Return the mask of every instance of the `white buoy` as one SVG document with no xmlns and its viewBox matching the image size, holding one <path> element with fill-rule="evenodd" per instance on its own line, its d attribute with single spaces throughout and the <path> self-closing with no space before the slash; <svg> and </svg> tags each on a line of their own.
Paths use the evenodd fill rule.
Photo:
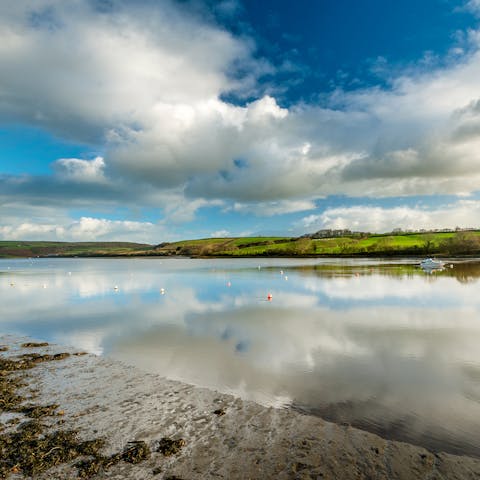
<svg viewBox="0 0 480 480">
<path fill-rule="evenodd" d="M 70 277 L 72 274 L 72 272 L 69 271 L 68 274 Z"/>
<path fill-rule="evenodd" d="M 283 270 L 280 270 L 280 275 L 283 275 L 284 274 Z"/>
<path fill-rule="evenodd" d="M 114 287 L 114 290 L 118 290 L 119 288 L 116 284 Z"/>
<path fill-rule="evenodd" d="M 165 294 L 165 289 L 163 288 L 160 289 L 160 294 L 163 295 Z"/>
<path fill-rule="evenodd" d="M 285 281 L 288 281 L 288 276 L 286 276 L 284 277 Z"/>
</svg>

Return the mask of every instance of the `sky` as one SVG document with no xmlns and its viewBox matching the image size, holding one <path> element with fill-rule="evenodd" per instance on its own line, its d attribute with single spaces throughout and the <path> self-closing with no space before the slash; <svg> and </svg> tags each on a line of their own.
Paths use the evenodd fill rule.
<svg viewBox="0 0 480 480">
<path fill-rule="evenodd" d="M 363 0 L 160 0 L 22 0 L 0 3 L 0 240 L 132 241 L 149 243 L 220 236 L 275 235 L 295 236 L 325 228 L 348 228 L 358 231 L 384 232 L 394 229 L 480 227 L 480 0 Z"/>
</svg>

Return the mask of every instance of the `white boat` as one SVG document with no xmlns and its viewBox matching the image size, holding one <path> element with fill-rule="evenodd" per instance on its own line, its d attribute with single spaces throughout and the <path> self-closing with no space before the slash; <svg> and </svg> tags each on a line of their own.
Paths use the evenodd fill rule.
<svg viewBox="0 0 480 480">
<path fill-rule="evenodd" d="M 430 258 L 426 258 L 420 262 L 420 267 L 425 270 L 443 269 L 445 264 L 441 261 Z"/>
</svg>

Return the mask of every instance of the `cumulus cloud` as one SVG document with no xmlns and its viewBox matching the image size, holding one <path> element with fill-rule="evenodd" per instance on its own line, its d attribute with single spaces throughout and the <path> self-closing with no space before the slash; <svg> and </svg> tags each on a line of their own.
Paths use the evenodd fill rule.
<svg viewBox="0 0 480 480">
<path fill-rule="evenodd" d="M 391 231 L 395 228 L 410 229 L 418 229 L 453 228 L 457 227 L 468 228 L 478 227 L 478 220 L 480 216 L 480 200 L 461 200 L 460 201 L 433 209 L 429 209 L 418 207 L 407 207 L 403 206 L 390 208 L 363 206 L 329 208 L 319 215 L 313 214 L 302 218 L 301 225 L 305 231 L 313 232 L 323 228 L 342 229 L 346 228 L 356 231 L 383 232 Z"/>
<path fill-rule="evenodd" d="M 275 70 L 271 63 L 255 56 L 255 43 L 251 38 L 234 36 L 209 17 L 169 0 L 163 2 L 27 0 L 15 3 L 5 2 L 0 5 L 0 121 L 33 124 L 64 138 L 101 145 L 102 157 L 91 159 L 59 159 L 53 165 L 53 175 L 38 177 L 0 177 L 0 190 L 5 205 L 13 198 L 26 204 L 52 204 L 60 199 L 71 207 L 88 204 L 160 206 L 173 219 L 190 221 L 198 207 L 215 205 L 241 212 L 278 214 L 313 209 L 315 198 L 335 194 L 370 197 L 446 193 L 467 193 L 480 189 L 480 33 L 473 31 L 468 34 L 469 49 L 460 48 L 441 68 L 411 68 L 390 79 L 388 88 L 373 87 L 351 92 L 335 91 L 322 106 L 302 104 L 281 107 L 272 95 L 256 95 L 259 77 Z M 233 91 L 255 99 L 237 106 L 222 99 Z M 217 15 L 230 15 L 239 7 L 236 1 L 223 1 L 218 8 Z M 472 0 L 468 8 L 476 8 L 478 1 Z"/>
<path fill-rule="evenodd" d="M 282 214 L 312 210 L 316 208 L 315 202 L 308 200 L 280 200 L 282 201 L 259 202 L 241 203 L 236 201 L 233 205 L 226 208 L 227 211 L 232 211 L 246 214 L 251 213 L 255 214 L 256 216 L 265 217 Z"/>
<path fill-rule="evenodd" d="M 151 241 L 154 235 L 158 235 L 159 230 L 153 223 L 145 222 L 121 221 L 87 217 L 81 217 L 79 220 L 67 222 L 62 224 L 45 224 L 29 222 L 24 222 L 11 225 L 0 225 L 0 238 L 4 239 L 29 240 L 43 240 L 47 238 L 54 240 L 69 241 L 85 241 L 83 240 L 99 241 L 113 238 L 118 240 L 147 242 Z"/>
<path fill-rule="evenodd" d="M 53 165 L 55 171 L 60 179 L 71 180 L 77 182 L 99 182 L 104 183 L 105 181 L 104 171 L 105 163 L 102 157 L 97 157 L 92 160 L 87 160 L 72 158 L 57 160 Z"/>
<path fill-rule="evenodd" d="M 104 135 L 109 128 L 116 129 L 125 126 L 141 126 L 151 115 L 156 106 L 164 104 L 189 104 L 200 99 L 214 98 L 228 83 L 227 70 L 230 63 L 249 54 L 249 45 L 236 40 L 226 31 L 201 21 L 167 0 L 156 6 L 148 2 L 111 1 L 106 12 L 95 8 L 99 3 L 76 0 L 66 3 L 60 0 L 27 0 L 14 5 L 3 4 L 0 8 L 0 34 L 2 38 L 0 53 L 2 68 L 0 83 L 1 115 L 48 127 L 71 137 L 89 139 Z"/>
<path fill-rule="evenodd" d="M 165 217 L 162 221 L 163 224 L 167 224 L 186 223 L 194 219 L 196 212 L 201 208 L 223 205 L 221 201 L 211 200 L 210 201 L 200 198 L 188 202 L 185 198 L 178 195 L 173 195 L 166 198 L 164 209 Z"/>
</svg>

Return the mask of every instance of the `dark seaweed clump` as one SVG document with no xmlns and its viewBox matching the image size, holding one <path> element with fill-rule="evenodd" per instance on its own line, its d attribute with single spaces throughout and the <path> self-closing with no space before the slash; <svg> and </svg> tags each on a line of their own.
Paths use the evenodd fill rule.
<svg viewBox="0 0 480 480">
<path fill-rule="evenodd" d="M 144 441 L 130 442 L 123 451 L 108 457 L 102 455 L 101 451 L 105 445 L 103 438 L 84 441 L 79 440 L 77 430 L 52 430 L 40 420 L 63 414 L 63 411 L 57 411 L 58 405 L 41 405 L 25 404 L 27 398 L 18 391 L 25 386 L 26 372 L 42 362 L 63 360 L 71 355 L 67 353 L 49 354 L 42 355 L 34 353 L 11 358 L 0 358 L 0 412 L 9 412 L 21 414 L 33 420 L 23 421 L 14 417 L 9 423 L 11 427 L 19 423 L 16 429 L 5 432 L 5 427 L 0 424 L 0 478 L 8 478 L 9 474 L 20 473 L 32 477 L 44 472 L 55 466 L 83 457 L 91 457 L 84 458 L 75 464 L 80 478 L 89 478 L 103 469 L 107 469 L 118 462 L 123 461 L 136 464 L 150 457 L 150 449 Z M 42 344 L 29 343 L 21 345 L 26 347 L 45 346 Z"/>
<path fill-rule="evenodd" d="M 0 358 L 0 411 L 6 411 L 22 413 L 27 413 L 28 407 L 19 407 L 27 399 L 18 394 L 17 390 L 25 385 L 24 379 L 20 372 L 31 369 L 39 363 L 46 361 L 54 361 L 63 359 L 69 356 L 68 352 L 59 354 L 51 355 L 27 354 L 14 359 L 6 358 Z M 32 408 L 32 414 L 39 411 Z"/>
<path fill-rule="evenodd" d="M 48 342 L 28 342 L 21 344 L 21 347 L 24 348 L 34 348 L 47 346 L 49 345 Z"/>
<path fill-rule="evenodd" d="M 24 405 L 26 398 L 19 393 L 19 389 L 25 386 L 25 371 L 31 369 L 41 362 L 61 360 L 69 356 L 68 352 L 52 355 L 27 354 L 14 358 L 0 358 L 0 412 L 10 412 L 22 414 L 34 420 L 22 421 L 17 418 L 11 420 L 10 425 L 20 423 L 16 429 L 0 434 L 0 478 L 6 478 L 12 473 L 22 473 L 28 476 L 35 476 L 59 464 L 70 461 L 79 456 L 96 455 L 104 444 L 103 440 L 79 441 L 75 431 L 48 431 L 48 427 L 39 420 L 57 415 L 58 405 Z"/>
<path fill-rule="evenodd" d="M 156 449 L 157 452 L 161 452 L 164 456 L 169 456 L 177 454 L 186 443 L 184 439 L 179 439 L 175 440 L 165 437 L 160 440 Z"/>
<path fill-rule="evenodd" d="M 20 472 L 28 476 L 34 476 L 62 463 L 69 462 L 80 456 L 96 455 L 104 445 L 103 440 L 99 439 L 87 441 L 79 441 L 76 431 L 56 431 L 46 433 L 46 426 L 37 420 L 33 420 L 21 424 L 15 432 L 0 436 L 0 478 L 7 478 L 10 473 Z"/>
<path fill-rule="evenodd" d="M 151 453 L 147 444 L 143 441 L 133 441 L 128 444 L 122 452 L 114 454 L 108 457 L 97 454 L 94 454 L 94 459 L 82 460 L 76 464 L 80 478 L 88 478 L 96 474 L 102 470 L 107 470 L 112 466 L 122 461 L 134 464 L 139 463 L 149 458 Z"/>
</svg>

